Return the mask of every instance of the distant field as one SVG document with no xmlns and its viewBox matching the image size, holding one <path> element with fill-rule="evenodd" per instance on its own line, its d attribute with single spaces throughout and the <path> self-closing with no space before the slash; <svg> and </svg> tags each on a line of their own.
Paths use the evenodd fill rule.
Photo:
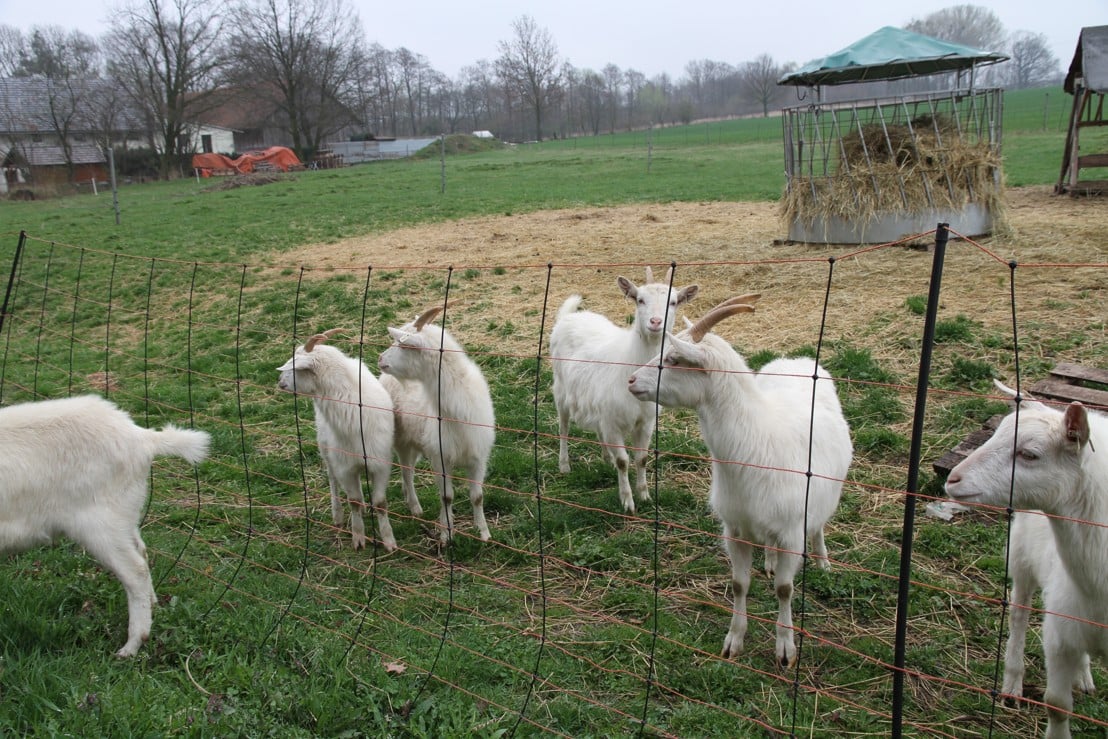
<svg viewBox="0 0 1108 739">
<path fill-rule="evenodd" d="M 123 187 L 120 192 L 121 226 L 116 228 L 110 195 L 106 192 L 46 201 L 0 203 L 0 235 L 24 229 L 40 238 L 146 254 L 201 259 L 237 259 L 307 243 L 326 242 L 403 226 L 483 215 L 502 215 L 546 209 L 658 202 L 776 201 L 784 186 L 780 118 L 732 120 L 548 142 L 447 158 L 444 170 L 437 158 L 385 162 L 289 176 L 272 185 L 218 191 L 219 181 L 188 179 Z M 1064 130 L 1070 97 L 1054 89 L 1012 92 L 1005 95 L 1004 170 L 1009 186 L 1052 185 L 1057 181 L 1065 139 Z"/>
</svg>

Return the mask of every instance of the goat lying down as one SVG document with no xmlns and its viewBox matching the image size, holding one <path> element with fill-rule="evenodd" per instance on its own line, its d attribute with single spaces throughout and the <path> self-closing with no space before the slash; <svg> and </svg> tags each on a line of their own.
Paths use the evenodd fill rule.
<svg viewBox="0 0 1108 739">
<path fill-rule="evenodd" d="M 207 456 L 210 438 L 204 431 L 180 429 L 168 424 L 161 432 L 137 426 L 126 412 L 99 396 L 88 395 L 62 399 L 23 403 L 0 409 L 0 551 L 16 552 L 51 543 L 62 535 L 75 541 L 118 578 L 126 591 L 129 614 L 128 639 L 116 654 L 120 657 L 132 657 L 149 637 L 155 596 L 139 526 L 147 495 L 147 483 L 154 457 L 178 456 L 195 465 Z"/>
</svg>

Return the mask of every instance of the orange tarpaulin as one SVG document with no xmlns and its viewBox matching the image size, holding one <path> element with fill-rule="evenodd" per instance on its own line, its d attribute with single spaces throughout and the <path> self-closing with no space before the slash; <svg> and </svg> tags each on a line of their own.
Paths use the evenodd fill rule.
<svg viewBox="0 0 1108 739">
<path fill-rule="evenodd" d="M 265 162 L 280 171 L 287 171 L 291 168 L 303 165 L 295 153 L 287 147 L 275 146 L 261 151 L 248 152 L 235 159 L 219 154 L 211 153 L 197 154 L 193 155 L 192 164 L 193 168 L 199 170 L 202 176 L 207 177 L 218 171 L 232 171 L 242 174 L 251 173 L 256 169 L 259 162 Z"/>
</svg>

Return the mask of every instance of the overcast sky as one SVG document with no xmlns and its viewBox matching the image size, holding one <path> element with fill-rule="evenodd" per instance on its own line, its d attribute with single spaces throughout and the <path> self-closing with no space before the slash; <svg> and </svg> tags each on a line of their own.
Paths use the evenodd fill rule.
<svg viewBox="0 0 1108 739">
<path fill-rule="evenodd" d="M 833 53 L 885 25 L 904 26 L 908 21 L 959 4 L 958 0 L 902 2 L 891 0 L 853 0 L 849 3 L 806 0 L 707 1 L 691 5 L 655 0 L 550 0 L 539 5 L 502 0 L 459 1 L 347 0 L 360 17 L 368 40 L 391 50 L 404 47 L 425 57 L 433 68 L 455 78 L 462 67 L 483 59 L 493 61 L 499 54 L 498 43 L 512 39 L 512 21 L 526 14 L 553 37 L 561 57 L 578 67 L 599 71 L 608 63 L 642 72 L 649 78 L 664 72 L 676 79 L 683 76 L 686 62 L 705 59 L 737 65 L 767 53 L 778 63 L 803 63 Z M 979 0 L 968 3 L 993 10 L 1008 32 L 1027 31 L 1044 34 L 1061 67 L 1068 68 L 1081 27 L 1108 24 L 1108 0 Z M 0 23 L 26 31 L 35 25 L 56 25 L 98 36 L 108 29 L 105 20 L 118 0 L 0 0 Z"/>
</svg>

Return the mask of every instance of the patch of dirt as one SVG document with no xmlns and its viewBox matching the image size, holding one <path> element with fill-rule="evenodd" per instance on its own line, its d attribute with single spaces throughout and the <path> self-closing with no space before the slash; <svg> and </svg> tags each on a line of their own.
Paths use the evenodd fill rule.
<svg viewBox="0 0 1108 739">
<path fill-rule="evenodd" d="M 288 178 L 281 173 L 255 172 L 250 174 L 233 175 L 222 177 L 215 183 L 203 189 L 203 192 L 213 192 L 224 191 L 246 186 L 257 186 L 271 184 Z"/>
<path fill-rule="evenodd" d="M 389 270 L 407 274 L 450 276 L 451 298 L 461 302 L 450 324 L 456 332 L 474 331 L 472 339 L 485 344 L 490 327 L 510 321 L 516 330 L 504 332 L 504 350 L 532 353 L 544 311 L 548 330 L 560 301 L 575 291 L 585 297 L 584 306 L 614 318 L 630 315 L 630 306 L 614 284 L 617 274 L 641 283 L 645 265 L 652 265 L 657 279 L 671 262 L 677 265 L 675 284 L 700 283 L 701 295 L 685 312 L 695 317 L 729 295 L 762 292 L 757 313 L 741 318 L 742 332 L 758 336 L 756 346 L 786 351 L 817 342 L 826 297 L 828 327 L 836 337 L 858 339 L 875 348 L 875 358 L 912 362 L 917 353 L 910 340 L 920 329 L 901 320 L 882 324 L 881 315 L 905 317 L 905 297 L 927 295 L 932 258 L 925 244 L 869 247 L 781 244 L 788 229 L 780 219 L 778 202 L 710 202 L 657 204 L 547 211 L 428 224 L 275 254 L 271 263 L 304 265 L 321 278 L 340 270 Z M 1009 259 L 1027 267 L 1015 269 L 1019 311 L 1065 313 L 1065 320 L 1082 325 L 1104 320 L 1108 251 L 1108 199 L 1054 196 L 1049 187 L 1013 188 L 1006 193 L 1009 233 L 977 243 L 951 241 L 947 251 L 941 306 L 947 317 L 959 312 L 1002 328 L 1011 321 Z M 410 298 L 421 306 L 441 302 L 442 290 Z M 879 352 L 905 352 L 905 357 L 880 357 Z"/>
</svg>

